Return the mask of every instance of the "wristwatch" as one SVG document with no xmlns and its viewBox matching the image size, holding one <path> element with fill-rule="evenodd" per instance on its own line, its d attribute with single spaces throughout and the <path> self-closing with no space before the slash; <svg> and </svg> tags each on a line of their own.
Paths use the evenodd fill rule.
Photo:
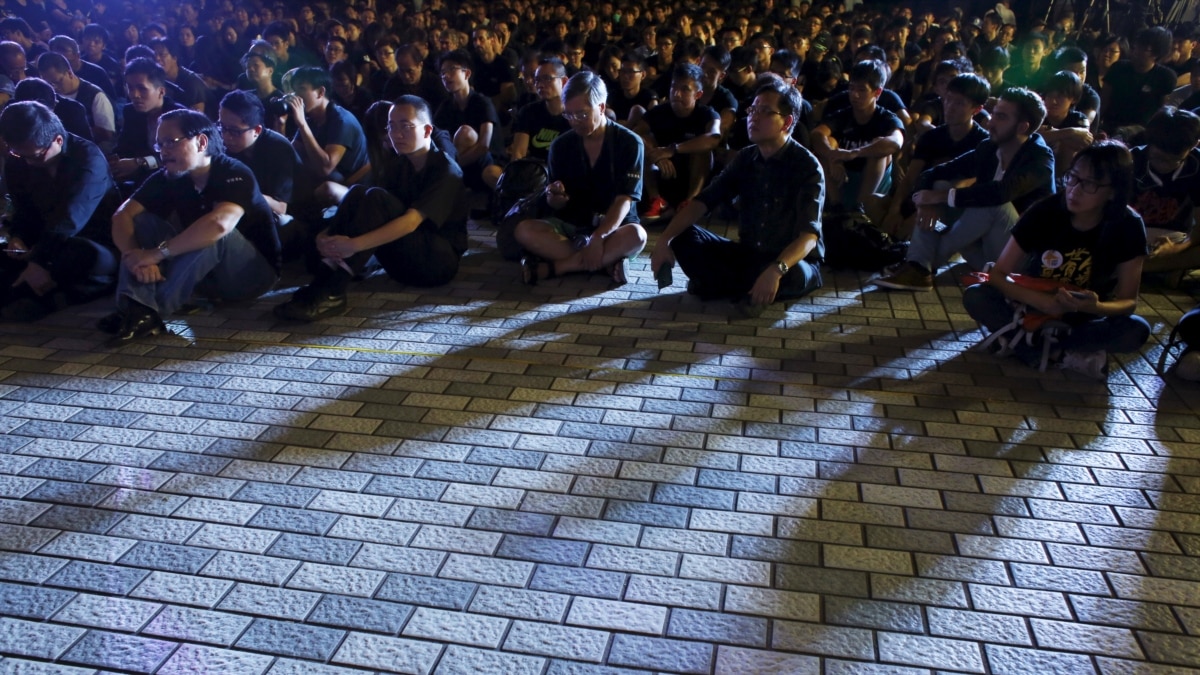
<svg viewBox="0 0 1200 675">
<path fill-rule="evenodd" d="M 165 260 L 170 258 L 171 254 L 169 247 L 168 248 L 166 239 L 157 246 L 157 250 L 163 255 L 163 259 Z"/>
<path fill-rule="evenodd" d="M 788 272 L 790 268 L 787 263 L 781 260 L 776 260 L 775 264 L 780 273 L 781 276 L 785 276 Z"/>
</svg>

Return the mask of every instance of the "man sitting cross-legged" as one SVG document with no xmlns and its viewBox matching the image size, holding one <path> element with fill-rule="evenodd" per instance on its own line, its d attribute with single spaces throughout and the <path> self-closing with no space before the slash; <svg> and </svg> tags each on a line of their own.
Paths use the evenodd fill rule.
<svg viewBox="0 0 1200 675">
<path fill-rule="evenodd" d="M 917 208 L 916 221 L 906 261 L 894 272 L 874 280 L 878 286 L 891 289 L 925 291 L 933 289 L 933 274 L 956 253 L 960 253 L 969 265 L 977 270 L 997 259 L 1020 213 L 1037 200 L 1054 193 L 1054 154 L 1037 133 L 1045 114 L 1044 104 L 1037 94 L 1021 87 L 1002 91 L 989 122 L 990 138 L 982 142 L 972 151 L 922 173 L 912 199 Z M 951 225 L 945 227 L 947 206 L 961 213 Z M 969 181 L 974 181 L 966 187 L 955 187 Z"/>
<path fill-rule="evenodd" d="M 99 328 L 115 334 L 118 343 L 165 332 L 164 319 L 184 305 L 198 286 L 223 300 L 253 299 L 271 288 L 278 278 L 281 264 L 280 246 L 270 208 L 260 192 L 251 169 L 224 154 L 221 138 L 214 123 L 198 111 L 183 109 L 165 113 L 159 118 L 155 147 L 161 158 L 161 168 L 151 175 L 113 216 L 112 239 L 122 255 L 117 287 L 117 313 L 101 320 Z"/>
<path fill-rule="evenodd" d="M 570 78 L 563 92 L 564 115 L 571 124 L 571 130 L 557 138 L 551 145 L 549 159 L 550 183 L 545 201 L 555 217 L 521 221 L 514 232 L 518 242 L 532 254 L 522 262 L 524 279 L 528 285 L 561 273 L 606 270 L 615 286 L 626 283 L 626 259 L 639 253 L 645 246 L 647 234 L 639 222 L 635 206 L 642 193 L 643 142 L 635 133 L 607 119 L 606 112 L 607 90 L 600 76 L 590 71 L 582 71 Z"/>
<path fill-rule="evenodd" d="M 790 136 L 801 112 L 801 97 L 797 90 L 777 79 L 760 88 L 748 111 L 747 124 L 751 145 L 741 150 L 715 181 L 674 217 L 656 244 L 651 257 L 651 268 L 657 273 L 677 260 L 689 278 L 688 291 L 706 297 L 727 297 L 739 301 L 746 314 L 754 315 L 777 299 L 803 296 L 821 286 L 819 267 L 823 254 L 820 217 L 824 198 L 824 177 L 819 161 Z M 729 204 L 739 198 L 739 242 L 731 241 L 695 225 L 704 214 L 722 204 Z"/>
<path fill-rule="evenodd" d="M 434 145 L 432 117 L 427 102 L 415 96 L 400 96 L 389 111 L 387 128 L 392 147 L 399 156 L 393 171 L 386 172 L 383 186 L 371 187 L 356 185 L 346 193 L 330 226 L 316 237 L 317 273 L 313 282 L 297 291 L 289 301 L 274 308 L 277 316 L 288 320 L 311 321 L 344 311 L 346 304 L 345 292 L 352 278 L 363 273 L 372 255 L 394 281 L 420 286 L 435 286 L 447 283 L 457 274 L 460 258 L 467 247 L 465 202 L 461 168 Z"/>
</svg>

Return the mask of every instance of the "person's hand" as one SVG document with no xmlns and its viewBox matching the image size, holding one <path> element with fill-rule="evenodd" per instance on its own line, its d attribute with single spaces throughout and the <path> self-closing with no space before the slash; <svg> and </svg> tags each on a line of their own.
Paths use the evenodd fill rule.
<svg viewBox="0 0 1200 675">
<path fill-rule="evenodd" d="M 288 106 L 292 116 L 298 126 L 305 126 L 307 123 L 305 116 L 304 103 L 302 99 L 294 94 L 288 94 L 283 99 Z"/>
<path fill-rule="evenodd" d="M 829 162 L 825 172 L 827 186 L 835 187 L 839 187 L 845 183 L 847 178 L 845 168 L 842 163 L 834 161 L 835 162 Z"/>
<path fill-rule="evenodd" d="M 1175 255 L 1182 252 L 1190 247 L 1191 243 L 1188 237 L 1168 234 L 1153 239 L 1148 242 L 1148 246 L 1151 256 L 1157 257 Z"/>
<path fill-rule="evenodd" d="M 554 181 L 546 187 L 547 203 L 552 209 L 559 209 L 566 205 L 569 198 L 564 185 L 561 181 Z"/>
<path fill-rule="evenodd" d="M 943 214 L 943 210 L 938 206 L 917 206 L 915 223 L 916 227 L 930 232 L 935 231 L 938 223 Z"/>
<path fill-rule="evenodd" d="M 834 162 L 847 162 L 859 158 L 859 154 L 856 150 L 844 149 L 840 149 L 833 150 L 832 158 Z"/>
<path fill-rule="evenodd" d="M 343 235 L 334 235 L 318 238 L 317 243 L 318 252 L 325 258 L 329 258 L 337 260 L 344 260 L 358 253 L 358 248 L 353 239 Z"/>
<path fill-rule="evenodd" d="M 1064 313 L 1073 312 L 1095 313 L 1096 307 L 1100 297 L 1094 292 L 1089 290 L 1075 291 L 1059 288 L 1054 295 L 1054 300 Z"/>
<path fill-rule="evenodd" d="M 121 180 L 128 178 L 137 172 L 139 165 L 138 159 L 132 158 L 118 158 L 109 162 L 109 169 L 114 178 Z"/>
<path fill-rule="evenodd" d="M 673 154 L 669 148 L 655 147 L 650 147 L 645 150 L 646 159 L 648 163 L 657 164 L 660 160 L 669 159 Z"/>
<path fill-rule="evenodd" d="M 52 278 L 48 270 L 34 262 L 29 262 L 25 268 L 12 285 L 14 288 L 22 284 L 26 284 L 36 295 L 41 296 L 54 289 L 56 283 Z"/>
<path fill-rule="evenodd" d="M 601 237 L 593 235 L 589 243 L 582 251 L 582 264 L 585 269 L 593 272 L 599 270 L 603 265 L 603 261 L 604 245 Z"/>
<path fill-rule="evenodd" d="M 16 259 L 22 259 L 29 255 L 29 249 L 19 237 L 14 236 L 10 236 L 5 247 L 5 252 L 9 258 Z"/>
<path fill-rule="evenodd" d="M 946 204 L 947 196 L 947 191 L 943 190 L 926 189 L 916 191 L 913 195 L 912 200 L 915 205 L 919 207 L 924 206 L 939 206 Z"/>
<path fill-rule="evenodd" d="M 757 305 L 765 306 L 774 302 L 782 277 L 774 266 L 768 266 L 758 277 L 754 285 L 749 292 L 749 296 L 752 304 Z"/>
<path fill-rule="evenodd" d="M 122 255 L 122 263 L 127 270 L 136 274 L 139 268 L 148 267 L 156 267 L 163 259 L 162 253 L 157 249 L 131 249 Z"/>
<path fill-rule="evenodd" d="M 659 270 L 663 265 L 674 266 L 676 261 L 674 254 L 668 242 L 665 238 L 660 238 L 653 249 L 651 255 L 650 269 L 653 275 L 657 276 Z"/>
<path fill-rule="evenodd" d="M 671 179 L 675 177 L 677 173 L 673 162 L 669 159 L 660 159 L 654 165 L 658 167 L 661 177 L 665 179 Z"/>
<path fill-rule="evenodd" d="M 138 267 L 133 270 L 133 274 L 139 283 L 146 284 L 158 283 L 166 280 L 162 273 L 161 268 L 156 264 Z"/>
</svg>

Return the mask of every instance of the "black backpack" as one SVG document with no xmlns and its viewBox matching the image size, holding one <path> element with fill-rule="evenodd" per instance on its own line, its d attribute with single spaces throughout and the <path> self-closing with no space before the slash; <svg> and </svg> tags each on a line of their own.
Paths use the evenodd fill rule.
<svg viewBox="0 0 1200 675">
<path fill-rule="evenodd" d="M 877 271 L 905 259 L 909 242 L 898 241 L 875 227 L 867 216 L 860 211 L 837 209 L 822 214 L 822 234 L 825 246 L 824 262 L 833 268 Z"/>
<path fill-rule="evenodd" d="M 538 217 L 538 202 L 545 203 L 541 198 L 549 182 L 549 172 L 544 162 L 536 159 L 525 158 L 509 163 L 499 178 L 492 203 L 491 219 L 497 230 L 497 247 L 505 259 L 514 260 L 521 258 L 522 250 L 514 235 L 516 226 L 521 220 Z"/>
</svg>

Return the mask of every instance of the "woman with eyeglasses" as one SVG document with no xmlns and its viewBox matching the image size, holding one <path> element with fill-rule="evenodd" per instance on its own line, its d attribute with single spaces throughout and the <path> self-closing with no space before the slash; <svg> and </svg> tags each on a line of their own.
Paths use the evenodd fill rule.
<svg viewBox="0 0 1200 675">
<path fill-rule="evenodd" d="M 991 332 L 1001 329 L 1013 320 L 1013 303 L 1020 303 L 1047 316 L 1060 317 L 1072 328 L 1058 343 L 1058 365 L 1100 379 L 1108 377 L 1108 353 L 1126 353 L 1138 350 L 1150 336 L 1149 322 L 1135 314 L 1147 242 L 1143 220 L 1129 205 L 1133 189 L 1133 157 L 1122 143 L 1110 140 L 1095 143 L 1079 152 L 1064 177 L 1065 190 L 1031 206 L 1017 222 L 986 283 L 971 286 L 964 292 L 963 301 L 966 311 Z M 1012 272 L 1068 285 L 1053 291 L 1037 290 L 1014 282 L 1009 276 Z M 1038 362 L 1042 348 L 1021 342 L 1014 351 L 1024 362 Z"/>
</svg>

